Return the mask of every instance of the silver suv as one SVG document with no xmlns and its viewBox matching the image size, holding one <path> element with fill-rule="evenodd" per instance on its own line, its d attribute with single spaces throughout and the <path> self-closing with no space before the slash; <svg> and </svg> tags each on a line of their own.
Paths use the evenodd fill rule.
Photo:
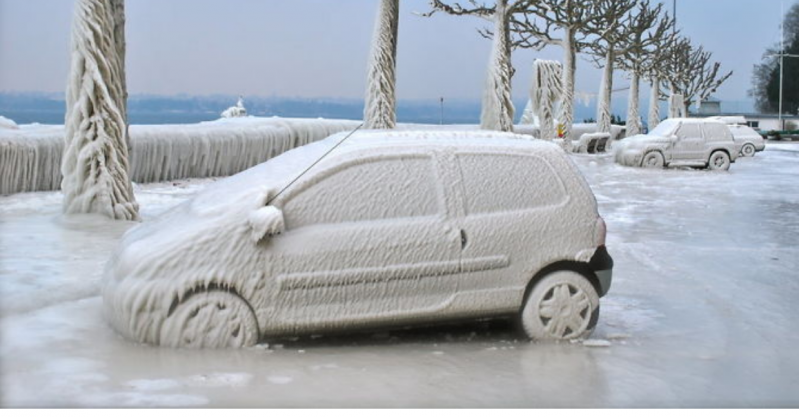
<svg viewBox="0 0 799 417">
<path fill-rule="evenodd" d="M 623 165 L 650 168 L 657 168 L 683 166 L 702 168 L 713 170 L 728 170 L 739 154 L 739 150 L 728 127 L 723 122 L 701 119 L 666 119 L 647 135 L 638 135 L 624 140 L 616 147 L 615 156 L 616 162 Z"/>
</svg>

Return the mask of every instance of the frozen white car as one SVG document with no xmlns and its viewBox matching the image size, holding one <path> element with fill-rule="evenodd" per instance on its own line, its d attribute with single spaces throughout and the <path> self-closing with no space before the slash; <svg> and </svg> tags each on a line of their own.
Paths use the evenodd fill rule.
<svg viewBox="0 0 799 417">
<path fill-rule="evenodd" d="M 599 298 L 609 291 L 613 263 L 605 247 L 606 227 L 589 186 L 565 153 L 556 145 L 515 135 L 480 132 L 443 133 L 379 131 L 357 134 L 337 146 L 345 136 L 339 135 L 285 153 L 247 171 L 214 184 L 190 200 L 126 233 L 107 268 L 103 296 L 107 316 L 117 332 L 134 341 L 177 347 L 237 347 L 253 345 L 260 339 L 502 316 L 519 317 L 527 335 L 535 339 L 570 339 L 587 337 L 598 322 Z"/>
<path fill-rule="evenodd" d="M 765 148 L 765 141 L 762 136 L 750 127 L 743 125 L 729 125 L 728 127 L 732 134 L 739 154 L 745 157 L 751 157 L 755 156 L 756 152 L 762 152 Z"/>
<path fill-rule="evenodd" d="M 657 168 L 683 166 L 721 170 L 728 170 L 731 163 L 735 161 L 739 152 L 729 128 L 722 122 L 703 119 L 666 119 L 646 135 L 638 135 L 625 139 L 614 145 L 616 162 L 622 165 L 651 168 Z"/>
</svg>

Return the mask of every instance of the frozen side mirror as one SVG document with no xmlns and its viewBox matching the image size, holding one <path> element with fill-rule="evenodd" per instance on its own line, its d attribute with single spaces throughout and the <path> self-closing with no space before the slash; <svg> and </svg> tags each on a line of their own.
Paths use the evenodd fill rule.
<svg viewBox="0 0 799 417">
<path fill-rule="evenodd" d="M 251 232 L 251 240 L 256 244 L 263 239 L 280 234 L 285 230 L 284 216 L 281 210 L 273 206 L 264 206 L 254 211 L 249 215 L 248 222 Z"/>
</svg>

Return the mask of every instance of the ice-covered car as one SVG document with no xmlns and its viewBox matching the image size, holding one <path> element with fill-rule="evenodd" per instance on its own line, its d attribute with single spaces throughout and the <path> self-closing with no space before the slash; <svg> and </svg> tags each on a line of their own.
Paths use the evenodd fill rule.
<svg viewBox="0 0 799 417">
<path fill-rule="evenodd" d="M 107 267 L 103 295 L 106 314 L 115 329 L 130 340 L 175 347 L 241 347 L 271 338 L 505 316 L 518 317 L 526 334 L 536 340 L 586 338 L 597 324 L 600 299 L 610 288 L 613 263 L 605 247 L 606 227 L 590 187 L 565 153 L 554 144 L 517 135 L 481 132 L 373 132 L 358 133 L 345 141 L 341 134 L 285 153 L 233 177 L 214 183 L 190 200 L 126 233 Z"/>
<path fill-rule="evenodd" d="M 729 125 L 728 127 L 732 134 L 738 151 L 741 156 L 748 157 L 753 157 L 756 153 L 765 150 L 765 141 L 760 134 L 750 127 L 743 125 Z"/>
<path fill-rule="evenodd" d="M 736 159 L 739 152 L 729 128 L 722 122 L 704 119 L 666 119 L 646 135 L 638 135 L 625 139 L 614 145 L 616 162 L 622 165 L 651 168 L 657 168 L 683 166 L 702 168 L 713 170 L 727 170 Z"/>
</svg>

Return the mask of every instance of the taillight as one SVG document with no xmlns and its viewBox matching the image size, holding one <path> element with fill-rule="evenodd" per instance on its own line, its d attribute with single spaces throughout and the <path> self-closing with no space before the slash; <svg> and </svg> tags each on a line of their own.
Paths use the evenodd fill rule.
<svg viewBox="0 0 799 417">
<path fill-rule="evenodd" d="M 605 222 L 601 216 L 598 216 L 596 222 L 595 221 L 594 237 L 597 247 L 606 245 L 607 226 Z"/>
</svg>

